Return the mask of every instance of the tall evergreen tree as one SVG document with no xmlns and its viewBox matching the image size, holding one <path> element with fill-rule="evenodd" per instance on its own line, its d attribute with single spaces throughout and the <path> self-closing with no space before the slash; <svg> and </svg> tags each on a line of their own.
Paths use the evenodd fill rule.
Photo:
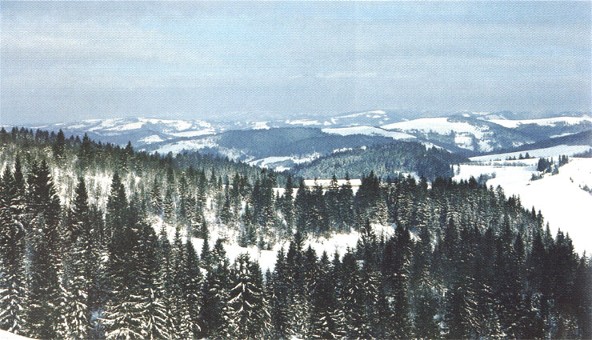
<svg viewBox="0 0 592 340">
<path fill-rule="evenodd" d="M 237 258 L 231 271 L 231 288 L 229 292 L 227 307 L 227 333 L 231 338 L 250 339 L 260 339 L 265 333 L 266 325 L 269 321 L 263 293 L 263 279 L 260 271 L 259 266 L 256 262 L 252 262 L 247 254 L 242 254 Z"/>
<path fill-rule="evenodd" d="M 15 178 L 7 166 L 0 180 L 0 266 L 2 270 L 0 278 L 0 328 L 17 334 L 21 333 L 25 325 L 24 315 L 26 300 L 26 282 L 24 262 L 25 258 L 25 231 L 19 217 L 18 205 L 21 199 Z"/>
<path fill-rule="evenodd" d="M 28 194 L 27 203 L 33 231 L 29 239 L 30 245 L 29 286 L 27 318 L 27 324 L 30 336 L 42 338 L 54 338 L 59 318 L 57 304 L 60 296 L 58 274 L 60 270 L 59 240 L 60 240 L 58 227 L 60 210 L 60 204 L 47 163 L 43 160 L 40 165 L 33 163 L 31 167 L 31 172 L 28 178 Z"/>
</svg>

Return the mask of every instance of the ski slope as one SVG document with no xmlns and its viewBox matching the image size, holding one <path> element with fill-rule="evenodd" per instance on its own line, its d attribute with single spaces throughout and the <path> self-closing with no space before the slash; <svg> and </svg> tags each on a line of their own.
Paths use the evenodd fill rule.
<svg viewBox="0 0 592 340">
<path fill-rule="evenodd" d="M 586 186 L 592 189 L 592 158 L 571 158 L 569 163 L 559 168 L 559 173 L 555 175 L 545 174 L 542 179 L 531 181 L 532 174 L 539 174 L 536 170 L 537 159 L 510 161 L 491 161 L 487 163 L 478 163 L 460 164 L 455 180 L 467 179 L 472 176 L 477 178 L 480 174 L 494 175 L 495 177 L 487 181 L 487 185 L 495 187 L 501 186 L 507 196 L 514 195 L 519 196 L 523 206 L 529 209 L 534 206 L 536 210 L 540 210 L 555 235 L 558 229 L 569 234 L 577 252 L 592 252 L 592 194 L 582 189 Z"/>
</svg>

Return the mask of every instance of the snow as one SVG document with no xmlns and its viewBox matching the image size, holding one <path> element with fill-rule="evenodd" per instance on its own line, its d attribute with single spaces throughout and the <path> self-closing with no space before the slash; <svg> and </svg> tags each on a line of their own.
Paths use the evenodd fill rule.
<svg viewBox="0 0 592 340">
<path fill-rule="evenodd" d="M 376 119 L 383 118 L 386 114 L 387 113 L 383 110 L 371 110 L 373 111 L 369 111 L 351 114 L 337 117 L 338 118 L 355 118 L 359 117 L 378 118 Z"/>
<path fill-rule="evenodd" d="M 396 140 L 409 139 L 415 139 L 415 137 L 411 135 L 405 133 L 394 131 L 387 131 L 383 129 L 375 127 L 367 126 L 355 126 L 357 127 L 334 128 L 325 128 L 321 130 L 324 132 L 330 134 L 335 134 L 343 136 L 356 135 L 382 136 L 391 138 Z"/>
<path fill-rule="evenodd" d="M 253 159 L 248 161 L 247 164 L 267 168 L 272 168 L 277 171 L 283 171 L 288 170 L 291 168 L 286 166 L 291 163 L 296 164 L 308 163 L 322 156 L 318 153 L 309 154 L 309 155 L 299 156 L 274 156 L 258 159 Z"/>
<path fill-rule="evenodd" d="M 286 124 L 292 125 L 311 126 L 315 126 L 322 125 L 318 120 L 302 119 L 299 119 L 295 120 L 288 120 L 287 119 Z"/>
<path fill-rule="evenodd" d="M 4 330 L 0 330 L 0 339 L 5 340 L 23 340 L 32 339 L 30 338 L 19 335 L 14 334 Z"/>
<path fill-rule="evenodd" d="M 178 137 L 195 137 L 215 134 L 216 132 L 214 128 L 206 128 L 206 129 L 177 132 L 169 133 L 171 136 Z"/>
<path fill-rule="evenodd" d="M 87 130 L 92 131 L 94 131 L 111 128 L 117 125 L 117 123 L 122 120 L 120 119 L 107 119 L 103 120 L 91 120 L 85 121 L 82 123 L 87 122 L 93 124 L 99 123 L 99 124 Z"/>
<path fill-rule="evenodd" d="M 455 144 L 464 149 L 468 149 L 473 150 L 473 140 L 472 136 L 464 135 L 459 135 L 461 134 L 457 135 L 456 135 L 454 140 Z"/>
<path fill-rule="evenodd" d="M 141 142 L 147 144 L 161 142 L 165 140 L 158 135 L 152 135 L 147 137 L 146 137 L 139 140 L 139 142 Z"/>
<path fill-rule="evenodd" d="M 307 187 L 313 187 L 319 185 L 324 188 L 326 188 L 330 187 L 332 179 L 306 179 L 308 180 L 304 180 L 304 185 Z M 361 186 L 361 179 L 350 179 L 350 185 L 353 187 L 357 187 Z M 338 179 L 337 181 L 337 185 L 340 186 L 345 185 L 348 181 L 344 179 Z"/>
<path fill-rule="evenodd" d="M 383 129 L 390 130 L 412 131 L 433 132 L 444 135 L 449 134 L 453 132 L 457 133 L 469 133 L 480 139 L 483 135 L 483 130 L 475 126 L 465 122 L 460 122 L 450 121 L 445 117 L 440 117 L 438 118 L 423 118 L 389 124 L 382 126 Z"/>
<path fill-rule="evenodd" d="M 521 120 L 516 120 L 494 119 L 489 121 L 508 128 L 515 128 L 521 125 L 528 125 L 532 124 L 542 126 L 556 126 L 561 124 L 570 125 L 575 125 L 580 124 L 586 122 L 592 122 L 592 117 L 587 115 L 579 117 L 559 117 L 539 119 Z"/>
<path fill-rule="evenodd" d="M 113 126 L 107 129 L 109 131 L 125 131 L 136 130 L 140 129 L 144 126 L 144 122 L 138 121 L 140 122 L 125 123 L 127 124 Z"/>
<path fill-rule="evenodd" d="M 253 129 L 258 130 L 266 130 L 270 129 L 270 127 L 266 121 L 262 121 L 264 122 L 254 122 L 253 125 Z"/>
<path fill-rule="evenodd" d="M 196 140 L 188 140 L 180 141 L 170 144 L 164 145 L 158 149 L 156 151 L 162 154 L 166 154 L 170 152 L 174 153 L 178 153 L 187 150 L 197 150 L 209 147 L 215 147 L 216 143 L 211 139 L 200 139 Z"/>
<path fill-rule="evenodd" d="M 528 150 L 517 152 L 480 156 L 470 158 L 471 161 L 480 162 L 499 160 L 503 160 L 510 157 L 514 157 L 518 158 L 522 154 L 523 156 L 528 152 L 531 157 L 550 157 L 562 155 L 572 156 L 572 155 L 584 152 L 592 148 L 588 145 L 575 145 L 571 146 L 567 145 L 560 145 L 552 147 L 539 149 Z"/>
<path fill-rule="evenodd" d="M 585 186 L 592 187 L 592 158 L 571 158 L 569 163 L 559 168 L 559 173 L 555 175 L 545 174 L 542 179 L 530 181 L 532 174 L 536 172 L 536 159 L 496 162 L 492 161 L 488 164 L 477 164 L 473 163 L 460 165 L 459 174 L 454 177 L 455 180 L 466 179 L 472 176 L 477 177 L 481 174 L 495 174 L 495 178 L 488 180 L 486 185 L 496 187 L 501 186 L 507 196 L 514 195 L 519 196 L 523 206 L 528 209 L 532 207 L 541 211 L 545 219 L 549 223 L 553 234 L 559 229 L 569 234 L 573 242 L 575 250 L 581 254 L 584 250 L 589 254 L 592 250 L 592 225 L 590 225 L 590 207 L 592 207 L 592 195 L 581 188 Z"/>
</svg>

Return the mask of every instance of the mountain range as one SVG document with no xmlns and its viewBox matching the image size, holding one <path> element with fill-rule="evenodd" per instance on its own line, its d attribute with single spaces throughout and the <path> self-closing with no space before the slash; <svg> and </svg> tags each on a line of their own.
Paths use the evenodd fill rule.
<svg viewBox="0 0 592 340">
<path fill-rule="evenodd" d="M 281 120 L 228 122 L 142 118 L 96 119 L 70 123 L 60 123 L 34 127 L 51 131 L 63 130 L 65 134 L 81 136 L 86 133 L 93 140 L 123 145 L 131 142 L 135 149 L 164 154 L 171 152 L 196 151 L 218 155 L 260 166 L 283 170 L 309 163 L 318 158 L 346 152 L 362 153 L 365 149 L 404 142 L 422 144 L 427 148 L 433 147 L 466 157 L 516 150 L 526 150 L 559 145 L 592 145 L 590 134 L 592 127 L 592 115 L 579 113 L 566 113 L 535 119 L 517 119 L 518 115 L 508 112 L 463 112 L 446 116 L 408 119 L 398 113 L 381 110 L 375 110 L 318 118 L 294 118 Z"/>
</svg>

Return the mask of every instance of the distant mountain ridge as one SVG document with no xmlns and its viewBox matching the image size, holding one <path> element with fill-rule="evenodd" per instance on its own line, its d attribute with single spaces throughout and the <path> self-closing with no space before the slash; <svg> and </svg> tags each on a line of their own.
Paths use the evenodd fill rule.
<svg viewBox="0 0 592 340">
<path fill-rule="evenodd" d="M 434 146 L 467 157 L 516 149 L 526 149 L 529 144 L 540 145 L 554 144 L 553 139 L 566 137 L 567 142 L 586 139 L 585 132 L 592 130 L 592 118 L 589 114 L 575 113 L 563 113 L 536 119 L 529 119 L 528 115 L 509 112 L 461 112 L 446 116 L 406 119 L 417 115 L 385 110 L 370 110 L 370 111 L 346 113 L 327 117 L 292 118 L 280 120 L 221 122 L 199 120 L 185 120 L 146 118 L 96 119 L 72 123 L 62 123 L 34 127 L 55 131 L 62 129 L 66 135 L 82 135 L 86 133 L 94 140 L 122 145 L 130 141 L 135 149 L 163 153 L 189 151 L 197 151 L 221 155 L 232 159 L 274 168 L 285 169 L 339 152 L 365 147 L 392 144 L 399 140 L 419 142 L 428 147 Z M 584 137 L 567 138 L 584 132 Z"/>
</svg>

